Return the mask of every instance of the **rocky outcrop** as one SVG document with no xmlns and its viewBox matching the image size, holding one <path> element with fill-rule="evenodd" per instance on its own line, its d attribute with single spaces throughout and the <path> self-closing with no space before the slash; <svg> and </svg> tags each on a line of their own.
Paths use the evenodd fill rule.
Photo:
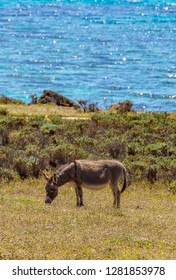
<svg viewBox="0 0 176 280">
<path fill-rule="evenodd" d="M 114 111 L 115 110 L 120 112 L 121 113 L 126 113 L 132 111 L 132 109 L 133 103 L 131 101 L 127 100 L 125 100 L 125 101 L 114 104 L 111 105 L 109 109 L 110 111 Z"/>
<path fill-rule="evenodd" d="M 39 99 L 39 103 L 52 103 L 50 102 L 57 104 L 59 106 L 71 107 L 75 106 L 73 107 L 78 107 L 78 105 L 68 98 L 53 91 L 49 90 L 44 90 L 43 93 Z"/>
</svg>

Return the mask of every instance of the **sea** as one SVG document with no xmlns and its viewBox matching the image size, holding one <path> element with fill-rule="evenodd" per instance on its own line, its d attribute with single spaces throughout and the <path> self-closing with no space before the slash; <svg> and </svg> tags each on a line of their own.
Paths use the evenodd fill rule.
<svg viewBox="0 0 176 280">
<path fill-rule="evenodd" d="M 0 94 L 19 99 L 29 104 L 32 94 L 40 97 L 45 89 L 53 90 L 75 101 L 86 100 L 90 103 L 97 103 L 99 108 L 108 109 L 112 104 L 128 100 L 132 101 L 134 108 L 139 111 L 172 112 L 176 111 L 176 0 L 70 0 L 23 0 L 19 1 L 13 0 L 0 0 Z"/>
</svg>

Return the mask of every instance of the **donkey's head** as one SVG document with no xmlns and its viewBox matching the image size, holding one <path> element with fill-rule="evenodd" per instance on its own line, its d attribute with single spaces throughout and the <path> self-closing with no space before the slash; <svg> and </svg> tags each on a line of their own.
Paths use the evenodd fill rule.
<svg viewBox="0 0 176 280">
<path fill-rule="evenodd" d="M 50 203 L 54 200 L 58 193 L 58 187 L 57 180 L 58 182 L 57 177 L 55 173 L 53 176 L 49 178 L 45 175 L 46 180 L 47 178 L 46 188 L 45 186 L 46 192 L 46 196 L 45 203 Z"/>
<path fill-rule="evenodd" d="M 65 164 L 60 167 L 53 176 L 49 178 L 44 174 L 45 178 L 47 179 L 47 183 L 45 188 L 46 190 L 46 198 L 45 202 L 47 203 L 51 203 L 57 195 L 58 193 L 58 188 L 66 183 L 71 180 L 71 179 L 70 175 L 74 172 L 73 171 L 74 164 Z"/>
</svg>

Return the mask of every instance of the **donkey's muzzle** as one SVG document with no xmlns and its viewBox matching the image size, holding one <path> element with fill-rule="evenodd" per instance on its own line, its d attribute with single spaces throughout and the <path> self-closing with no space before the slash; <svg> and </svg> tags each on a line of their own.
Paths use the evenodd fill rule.
<svg viewBox="0 0 176 280">
<path fill-rule="evenodd" d="M 52 200 L 48 195 L 45 200 L 45 203 L 49 203 L 49 205 L 52 201 Z"/>
</svg>

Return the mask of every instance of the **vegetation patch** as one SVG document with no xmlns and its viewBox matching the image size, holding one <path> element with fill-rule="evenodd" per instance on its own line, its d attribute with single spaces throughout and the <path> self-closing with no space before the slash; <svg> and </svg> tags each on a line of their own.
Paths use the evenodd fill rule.
<svg viewBox="0 0 176 280">
<path fill-rule="evenodd" d="M 167 113 L 139 113 L 130 111 L 120 112 L 118 108 L 111 111 L 97 111 L 93 113 L 82 113 L 72 108 L 60 108 L 55 105 L 30 105 L 2 104 L 0 108 L 0 202 L 1 219 L 0 240 L 0 258 L 5 259 L 174 259 L 176 250 L 174 225 L 176 210 L 175 204 L 176 184 L 176 158 L 175 125 L 176 115 Z M 110 189 L 94 192 L 84 189 L 85 205 L 82 209 L 75 208 L 75 193 L 73 184 L 60 187 L 57 199 L 49 206 L 44 204 L 45 196 L 45 181 L 42 175 L 43 171 L 53 174 L 54 170 L 60 165 L 80 158 L 85 159 L 116 159 L 122 161 L 127 168 L 129 186 L 122 196 L 121 209 L 113 209 L 112 204 L 112 194 Z M 81 117 L 90 117 L 87 119 L 64 119 L 60 116 L 76 116 Z"/>
<path fill-rule="evenodd" d="M 24 102 L 18 99 L 8 97 L 8 96 L 0 94 L 0 104 L 24 104 Z"/>
<path fill-rule="evenodd" d="M 70 120 L 64 119 L 58 114 L 51 114 L 48 109 L 48 115 L 38 116 L 15 116 L 9 113 L 1 115 L 0 122 L 0 140 L 1 170 L 5 170 L 5 174 L 9 169 L 9 175 L 13 169 L 22 179 L 30 177 L 39 177 L 44 169 L 56 168 L 60 164 L 83 158 L 98 159 L 105 158 L 121 160 L 127 168 L 128 172 L 129 182 L 134 182 L 142 180 L 147 180 L 153 184 L 157 181 L 163 181 L 169 185 L 176 179 L 176 165 L 175 120 L 171 114 L 159 113 L 138 113 L 132 112 L 121 114 L 118 110 L 114 112 L 95 112 L 90 119 L 84 120 Z M 6 176 L 9 178 L 14 178 L 14 176 Z M 0 177 L 4 174 L 0 171 Z M 175 188 L 169 186 L 170 190 Z"/>
</svg>

